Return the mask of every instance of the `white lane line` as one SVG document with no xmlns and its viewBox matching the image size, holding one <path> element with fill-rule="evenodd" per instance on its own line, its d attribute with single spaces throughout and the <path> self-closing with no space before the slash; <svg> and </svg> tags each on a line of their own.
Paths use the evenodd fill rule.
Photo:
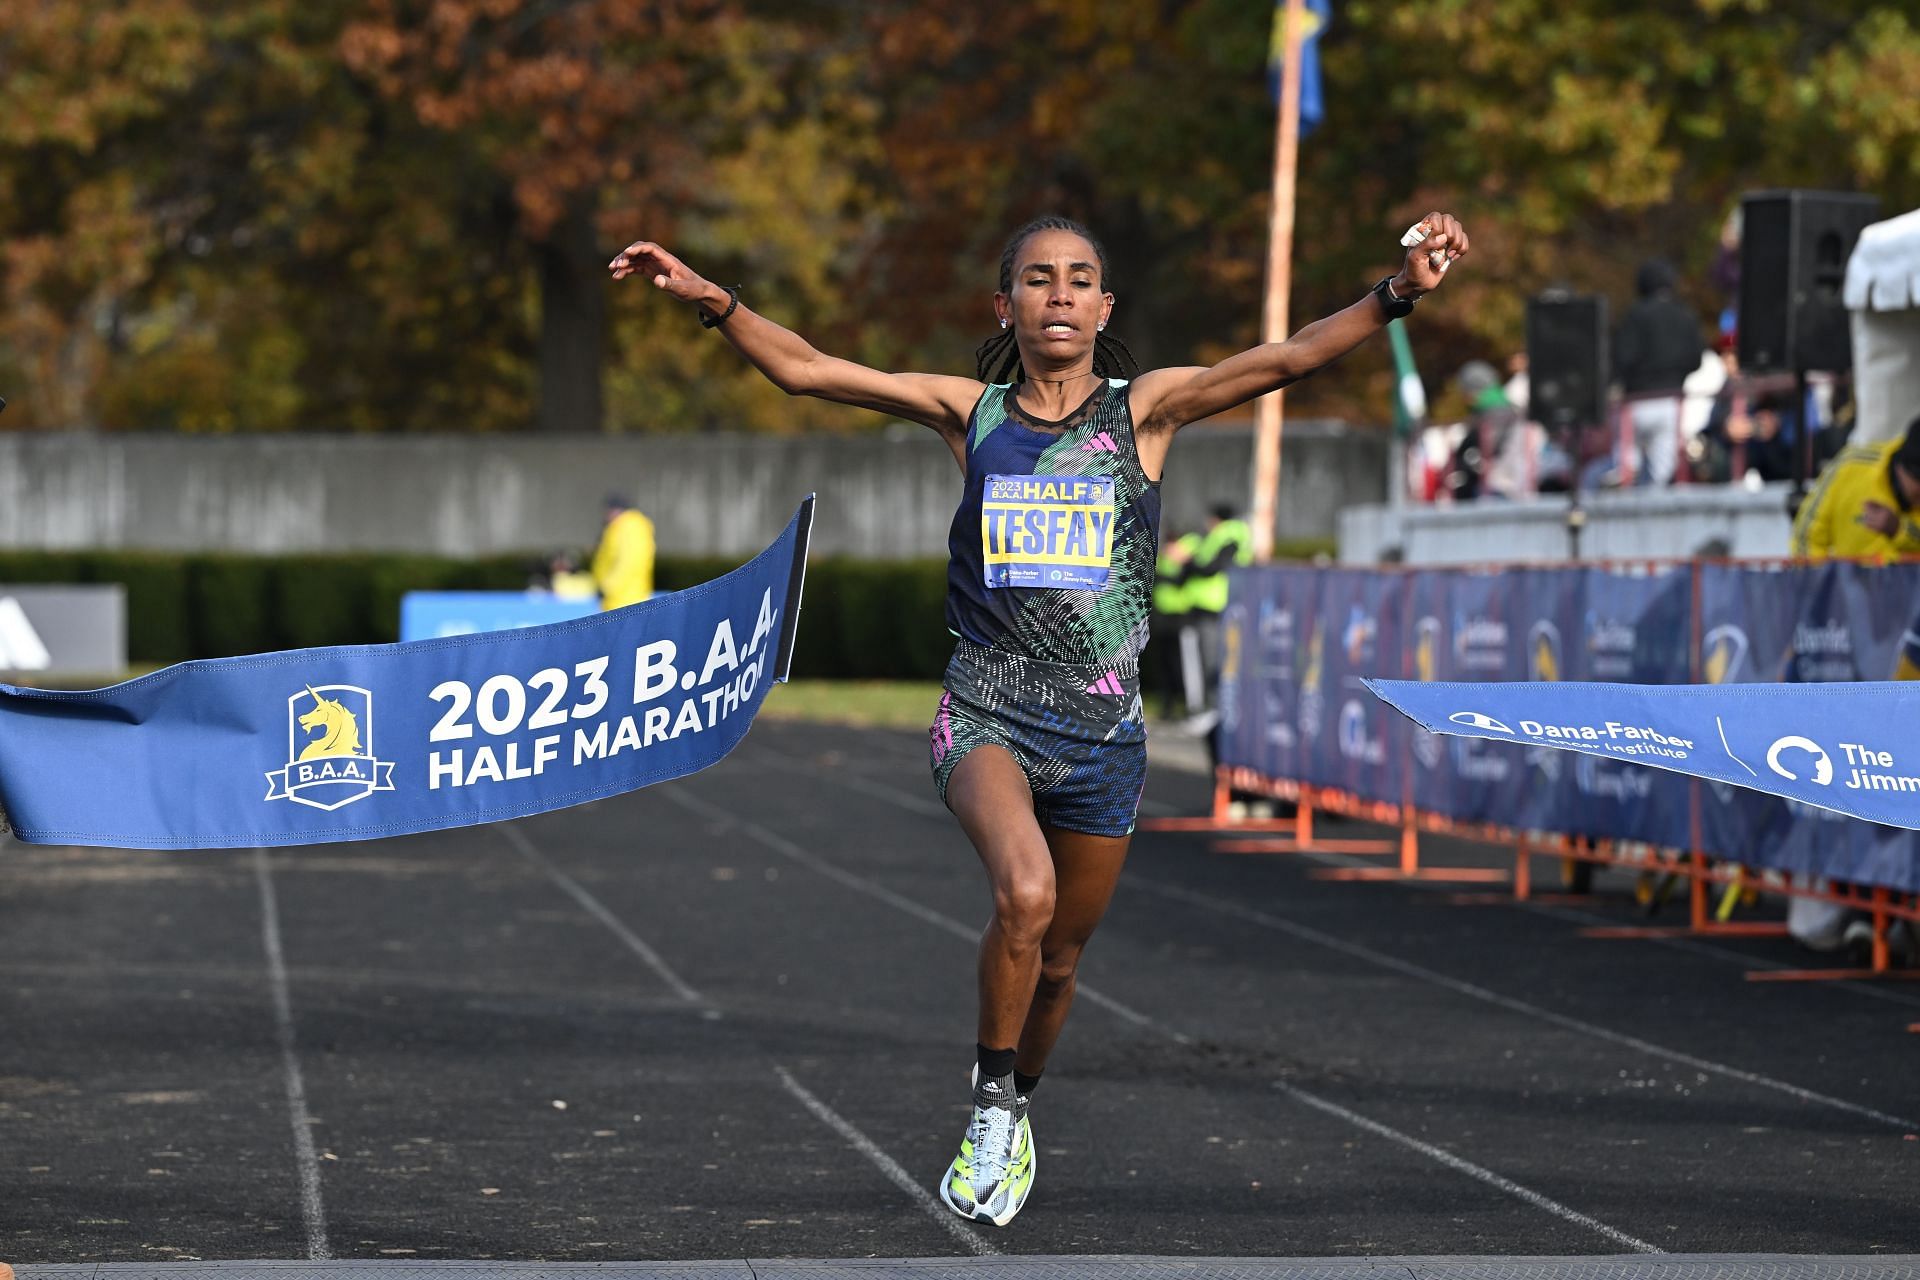
<svg viewBox="0 0 1920 1280">
<path fill-rule="evenodd" d="M 587 890 L 551 863 L 515 824 L 504 823 L 494 826 L 502 835 L 584 909 L 598 920 L 644 962 L 681 1000 L 697 1008 L 706 1020 L 718 1020 L 722 1016 L 719 1009 L 682 979 L 653 948 L 630 929 Z"/>
<path fill-rule="evenodd" d="M 1647 1253 L 1661 1250 L 1482 1167 L 1295 1086 L 1275 1081 L 1274 1087 L 1301 1102 L 1381 1136 L 1572 1223 L 1598 1231 L 1610 1239 Z M 873 896 L 970 942 L 977 941 L 977 932 L 861 878 L 814 857 L 784 838 L 686 794 L 677 786 L 667 793 L 686 808 L 742 832 L 807 867 L 860 892 Z M 1142 1014 L 1131 1014 L 1138 1024 L 1182 1045 L 1192 1045 L 1192 1038 Z M 1092 995 L 1084 983 L 1077 988 L 1080 995 Z M 1118 1002 L 1104 1002 L 1124 1011 Z M 891 790 L 874 783 L 875 790 Z"/>
<path fill-rule="evenodd" d="M 1786 969 L 1802 966 L 1749 955 L 1694 938 L 1680 937 L 1656 937 L 1640 940 L 1655 946 L 1697 955 L 1750 970 Z M 1502 905 L 1540 916 L 1581 925 L 1612 926 L 1619 924 L 1617 919 L 1578 909 L 1543 904 L 1528 900 L 1516 899 Z M 1864 981 L 1839 981 L 1823 989 L 1883 1002 L 1920 1008 L 1920 999 Z M 1329 867 L 1371 867 L 1379 864 L 1362 858 L 1335 853 L 1302 851 L 1291 856 Z M 1416 880 L 1399 882 L 1397 888 L 1432 893 L 1458 893 L 1459 886 L 1452 883 Z"/>
<path fill-rule="evenodd" d="M 951 812 L 938 801 L 914 794 L 869 779 L 844 769 L 832 770 L 832 781 L 844 789 L 885 801 L 910 812 L 944 819 L 951 818 Z M 823 772 L 820 768 L 768 751 L 759 751 L 752 757 L 756 767 L 766 767 L 786 772 L 817 776 Z"/>
<path fill-rule="evenodd" d="M 978 1256 L 1001 1254 L 978 1230 L 965 1224 L 920 1185 L 882 1149 L 857 1128 L 799 1083 L 784 1066 L 775 1063 L 774 1070 L 784 1088 L 822 1122 L 839 1133 L 852 1147 L 874 1164 L 887 1179 L 913 1199 L 916 1204 L 965 1247 Z"/>
<path fill-rule="evenodd" d="M 307 1106 L 303 1076 L 297 1056 L 286 967 L 282 947 L 276 899 L 265 849 L 253 849 L 253 865 L 261 899 L 263 932 L 276 1025 L 292 1129 L 304 1227 L 309 1261 L 330 1260 L 318 1161 L 312 1137 L 312 1121 Z"/>
<path fill-rule="evenodd" d="M 1638 1252 L 1661 1255 L 1665 1251 L 1441 1148 L 1415 1138 L 1327 1100 L 1280 1081 L 1273 1081 L 1273 1087 L 1298 1101 L 1405 1147 L 1549 1213 L 1591 1230 Z"/>
<path fill-rule="evenodd" d="M 773 1064 L 783 1086 L 816 1116 L 841 1133 L 853 1147 L 875 1164 L 888 1179 L 907 1193 L 965 1245 L 979 1255 L 999 1252 L 964 1226 L 912 1180 L 903 1168 L 855 1127 L 799 1084 L 782 1066 Z M 723 1017 L 719 1009 L 680 978 L 658 953 L 630 930 L 592 894 L 555 867 L 514 824 L 502 824 L 497 828 L 524 854 L 627 945 L 686 1002 L 700 1007 L 703 1017 L 713 1021 Z"/>
<path fill-rule="evenodd" d="M 1719 1076 L 1779 1092 L 1805 1102 L 1836 1109 L 1910 1132 L 1920 1129 L 1920 1122 L 1820 1093 L 1780 1080 L 1669 1048 L 1538 1006 L 1385 954 L 1365 946 L 1265 912 L 1194 891 L 1135 875 L 1122 878 L 1121 884 L 1217 913 L 1237 918 L 1364 961 L 1377 966 L 1552 1025 Z"/>
<path fill-rule="evenodd" d="M 976 947 L 983 931 L 932 910 L 877 883 L 843 869 L 812 854 L 786 838 L 688 794 L 683 787 L 671 787 L 662 793 L 691 812 L 729 828 L 736 828 L 750 838 L 801 865 L 856 892 L 872 897 Z M 1127 1021 L 1163 1035 L 1183 1045 L 1192 1043 L 1191 1039 L 1081 981 L 1076 987 L 1077 996 Z"/>
<path fill-rule="evenodd" d="M 951 812 L 939 802 L 839 769 L 832 774 L 835 784 L 852 791 L 885 801 L 905 810 L 943 819 L 952 818 Z M 753 757 L 754 766 L 777 769 L 785 772 L 818 775 L 820 768 L 776 754 L 771 751 L 759 751 Z M 1170 816 L 1183 811 L 1176 807 L 1156 800 L 1144 798 L 1139 802 L 1141 812 L 1157 816 Z"/>
</svg>

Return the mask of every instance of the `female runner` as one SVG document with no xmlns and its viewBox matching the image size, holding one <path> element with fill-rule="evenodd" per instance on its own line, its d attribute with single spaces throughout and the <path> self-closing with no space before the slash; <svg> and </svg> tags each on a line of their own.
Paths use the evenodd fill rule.
<svg viewBox="0 0 1920 1280">
<path fill-rule="evenodd" d="M 984 863 L 994 903 L 977 958 L 979 1003 L 973 1117 L 938 1194 L 961 1217 L 1006 1225 L 1032 1190 L 1036 1157 L 1027 1108 L 1072 1002 L 1079 956 L 1110 901 L 1129 843 L 1147 764 L 1137 662 L 1146 642 L 1158 544 L 1159 480 L 1177 430 L 1309 376 L 1410 311 L 1469 247 L 1456 218 L 1434 211 L 1404 237 L 1405 265 L 1356 302 L 1277 343 L 1259 345 L 1209 367 L 1170 367 L 1139 374 L 1126 347 L 1104 333 L 1115 305 L 1105 253 L 1085 227 L 1063 218 L 1040 218 L 1019 229 L 1005 246 L 992 305 L 1001 331 L 977 351 L 977 378 L 883 372 L 824 354 L 793 332 L 765 318 L 651 241 L 634 242 L 609 264 L 616 280 L 639 274 L 676 300 L 688 303 L 779 388 L 922 423 L 940 434 L 966 477 L 951 531 L 947 621 L 958 640 L 930 735 L 934 782 Z"/>
</svg>

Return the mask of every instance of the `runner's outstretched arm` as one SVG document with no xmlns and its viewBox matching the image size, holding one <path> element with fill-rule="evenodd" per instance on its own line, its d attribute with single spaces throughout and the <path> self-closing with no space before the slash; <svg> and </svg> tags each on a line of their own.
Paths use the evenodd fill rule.
<svg viewBox="0 0 1920 1280">
<path fill-rule="evenodd" d="M 1282 342 L 1263 344 L 1208 367 L 1165 368 L 1141 375 L 1134 387 L 1132 402 L 1136 421 L 1148 432 L 1169 432 L 1297 382 L 1349 352 L 1385 327 L 1388 317 L 1383 301 L 1370 294 L 1348 307 L 1303 328 Z M 1396 298 L 1416 299 L 1438 287 L 1450 264 L 1468 251 L 1468 236 L 1455 217 L 1434 211 L 1420 220 L 1427 237 L 1409 248 L 1402 269 L 1389 283 Z"/>
<path fill-rule="evenodd" d="M 714 327 L 776 386 L 791 395 L 805 395 L 868 409 L 930 426 L 951 442 L 963 439 L 968 415 L 985 387 L 973 379 L 914 373 L 888 373 L 822 353 L 801 336 L 751 310 L 726 289 L 706 280 L 657 243 L 637 240 L 608 264 L 616 281 L 632 275 L 646 275 L 658 289 L 677 300 L 698 306 L 704 318 L 725 317 Z"/>
</svg>

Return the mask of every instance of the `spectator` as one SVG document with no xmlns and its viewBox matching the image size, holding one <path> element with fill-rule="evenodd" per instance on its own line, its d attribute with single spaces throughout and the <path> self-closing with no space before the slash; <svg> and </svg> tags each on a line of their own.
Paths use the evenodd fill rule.
<svg viewBox="0 0 1920 1280">
<path fill-rule="evenodd" d="M 1672 481 L 1678 463 L 1681 390 L 1687 377 L 1699 366 L 1702 347 L 1698 318 L 1674 295 L 1675 275 L 1669 263 L 1651 259 L 1640 266 L 1636 283 L 1637 300 L 1622 319 L 1615 338 L 1614 370 L 1627 401 L 1627 416 L 1632 428 L 1637 483 L 1666 485 Z"/>
<path fill-rule="evenodd" d="M 1878 444 L 1845 448 L 1825 469 L 1796 517 L 1792 539 L 1793 555 L 1811 558 L 1874 558 L 1887 561 L 1920 554 L 1920 419 L 1914 418 L 1902 438 Z"/>
<path fill-rule="evenodd" d="M 1463 365 L 1455 379 L 1469 405 L 1465 434 L 1456 449 L 1448 483 L 1455 501 L 1467 501 L 1483 496 L 1520 498 L 1533 492 L 1532 457 L 1529 435 L 1518 411 L 1511 404 L 1491 363 L 1475 360 Z"/>
<path fill-rule="evenodd" d="M 1522 418 L 1527 417 L 1530 401 L 1530 379 L 1528 355 L 1524 349 L 1510 354 L 1506 362 L 1507 379 L 1502 388 L 1508 401 Z"/>
<path fill-rule="evenodd" d="M 1793 442 L 1798 436 L 1798 416 L 1794 413 L 1792 392 L 1778 389 L 1754 394 L 1738 375 L 1738 361 L 1730 340 L 1722 339 L 1720 356 L 1728 373 L 1710 411 L 1706 425 L 1689 444 L 1689 465 L 1697 481 L 1712 483 L 1738 481 L 1749 475 L 1757 481 L 1781 481 L 1793 478 Z"/>
<path fill-rule="evenodd" d="M 1228 601 L 1228 569 L 1252 563 L 1252 530 L 1230 504 L 1220 503 L 1211 509 L 1199 544 L 1181 580 L 1185 586 L 1192 622 L 1199 644 L 1203 670 L 1203 689 L 1211 703 L 1222 656 L 1223 639 L 1221 619 Z M 1191 723 L 1195 730 L 1208 732 L 1210 745 L 1218 713 L 1210 708 Z"/>
<path fill-rule="evenodd" d="M 1815 560 L 1830 558 L 1875 558 L 1885 561 L 1920 554 L 1920 524 L 1915 521 L 1920 502 L 1920 417 L 1913 419 L 1902 438 L 1873 445 L 1846 448 L 1829 463 L 1794 521 L 1792 553 Z M 1796 940 L 1818 952 L 1871 945 L 1872 926 L 1860 912 L 1818 899 L 1796 896 L 1789 903 L 1788 930 Z M 1907 963 L 1912 963 L 1913 936 L 1910 929 L 1889 940 Z M 1912 666 L 1912 646 L 1904 641 L 1894 678 L 1908 678 Z M 1794 878 L 1795 886 L 1825 889 L 1825 883 L 1799 872 Z"/>
<path fill-rule="evenodd" d="M 592 560 L 591 573 L 601 595 L 603 609 L 610 610 L 648 599 L 652 595 L 655 557 L 654 524 L 623 495 L 613 494 L 607 498 L 605 524 L 601 540 Z"/>
<path fill-rule="evenodd" d="M 597 595 L 596 584 L 591 574 L 580 569 L 573 552 L 562 551 L 554 554 L 547 566 L 545 588 L 558 598 L 568 600 L 589 600 Z"/>
<path fill-rule="evenodd" d="M 1162 715 L 1172 718 L 1177 704 L 1187 716 L 1199 713 L 1206 704 L 1198 636 L 1191 622 L 1192 604 L 1187 585 L 1188 569 L 1202 544 L 1202 534 L 1191 530 L 1167 542 L 1157 559 L 1150 635 L 1159 657 L 1159 672 L 1162 682 Z"/>
</svg>

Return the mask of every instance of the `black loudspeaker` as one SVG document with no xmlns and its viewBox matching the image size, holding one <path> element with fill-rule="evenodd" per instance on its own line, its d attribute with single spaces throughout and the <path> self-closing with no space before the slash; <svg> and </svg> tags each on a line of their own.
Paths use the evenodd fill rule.
<svg viewBox="0 0 1920 1280">
<path fill-rule="evenodd" d="M 1846 263 L 1862 229 L 1878 218 L 1879 199 L 1869 195 L 1803 190 L 1754 192 L 1743 196 L 1737 331 L 1740 365 L 1748 372 L 1846 371 L 1851 365 L 1849 322 L 1842 295 Z"/>
<path fill-rule="evenodd" d="M 1529 416 L 1553 432 L 1603 423 L 1610 367 L 1606 299 L 1598 295 L 1577 295 L 1563 291 L 1547 291 L 1529 300 L 1526 315 L 1526 342 L 1529 378 Z"/>
</svg>

